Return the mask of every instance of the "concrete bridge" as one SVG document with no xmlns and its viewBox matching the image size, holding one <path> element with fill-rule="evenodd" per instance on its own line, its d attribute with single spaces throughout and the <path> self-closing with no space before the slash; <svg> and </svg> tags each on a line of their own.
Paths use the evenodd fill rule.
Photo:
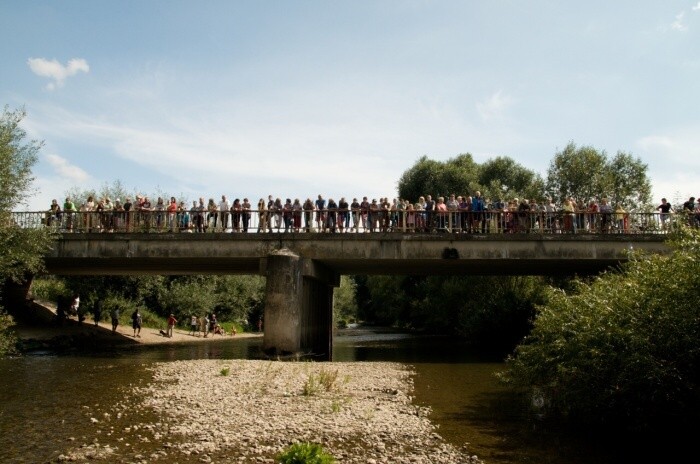
<svg viewBox="0 0 700 464">
<path fill-rule="evenodd" d="M 627 260 L 632 249 L 666 254 L 665 235 L 585 234 L 414 234 L 392 233 L 352 234 L 276 234 L 229 234 L 219 233 L 197 234 L 167 233 L 151 234 L 129 233 L 63 233 L 46 259 L 47 271 L 52 274 L 75 275 L 118 275 L 149 274 L 172 275 L 197 274 L 259 274 L 267 277 L 266 289 L 264 350 L 271 354 L 312 353 L 326 359 L 331 358 L 333 288 L 339 285 L 339 276 L 368 274 L 441 275 L 471 274 L 476 275 L 567 275 L 596 273 Z"/>
</svg>

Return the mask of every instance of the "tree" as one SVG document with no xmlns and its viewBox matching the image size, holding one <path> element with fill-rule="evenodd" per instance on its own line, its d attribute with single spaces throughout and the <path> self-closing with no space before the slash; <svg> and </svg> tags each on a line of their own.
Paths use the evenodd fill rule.
<svg viewBox="0 0 700 464">
<path fill-rule="evenodd" d="M 19 125 L 26 114 L 23 109 L 12 111 L 5 107 L 0 118 L 0 285 L 9 280 L 16 283 L 22 282 L 28 274 L 33 274 L 43 269 L 43 256 L 50 244 L 50 233 L 43 229 L 22 228 L 13 223 L 11 211 L 26 203 L 33 179 L 31 169 L 37 160 L 39 152 L 43 144 L 37 141 L 25 141 L 26 133 Z"/>
<path fill-rule="evenodd" d="M 26 114 L 23 109 L 10 111 L 6 105 L 0 118 L 0 289 L 5 297 L 8 284 L 20 284 L 26 281 L 29 276 L 42 270 L 44 265 L 43 256 L 50 246 L 51 236 L 48 230 L 41 228 L 22 228 L 13 222 L 11 211 L 21 205 L 26 204 L 33 180 L 31 169 L 43 144 L 37 141 L 25 141 L 26 133 L 19 125 Z M 6 316 L 0 314 L 0 354 L 4 353 L 9 347 L 4 329 L 8 323 Z M 10 303 L 5 300 L 3 304 Z"/>
<path fill-rule="evenodd" d="M 404 172 L 398 183 L 399 196 L 413 202 L 421 196 L 429 194 L 435 198 L 439 195 L 446 196 L 453 193 L 457 195 L 470 195 L 479 190 L 484 198 L 499 199 L 508 196 L 522 196 L 530 198 L 537 198 L 542 195 L 544 184 L 541 178 L 535 172 L 520 165 L 508 157 L 499 157 L 487 161 L 480 165 L 474 161 L 472 155 L 467 153 L 459 155 L 444 162 L 431 160 L 424 156 L 417 161 L 413 166 Z"/>
<path fill-rule="evenodd" d="M 578 147 L 571 141 L 563 150 L 555 154 L 548 170 L 547 177 L 546 189 L 557 201 L 562 201 L 566 198 L 571 197 L 586 200 L 607 196 L 613 204 L 621 204 L 627 209 L 645 207 L 650 202 L 650 182 L 647 176 L 647 165 L 642 163 L 640 159 L 621 151 L 612 159 L 608 159 L 607 154 L 589 146 Z"/>
</svg>

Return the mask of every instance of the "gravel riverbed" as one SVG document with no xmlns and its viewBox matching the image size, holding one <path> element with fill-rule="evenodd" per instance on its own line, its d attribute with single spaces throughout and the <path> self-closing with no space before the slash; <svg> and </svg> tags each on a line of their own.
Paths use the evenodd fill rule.
<svg viewBox="0 0 700 464">
<path fill-rule="evenodd" d="M 478 458 L 445 442 L 429 419 L 429 409 L 411 404 L 412 372 L 407 365 L 382 362 L 319 363 L 248 360 L 197 360 L 160 363 L 153 366 L 153 382 L 133 388 L 150 420 L 123 431 L 132 433 L 134 441 L 154 444 L 148 454 L 131 455 L 129 462 L 211 463 L 274 463 L 277 455 L 294 442 L 320 443 L 340 463 L 482 463 Z M 81 461 L 88 457 L 92 459 L 119 460 L 120 448 L 94 443 L 65 454 L 61 460 Z"/>
</svg>

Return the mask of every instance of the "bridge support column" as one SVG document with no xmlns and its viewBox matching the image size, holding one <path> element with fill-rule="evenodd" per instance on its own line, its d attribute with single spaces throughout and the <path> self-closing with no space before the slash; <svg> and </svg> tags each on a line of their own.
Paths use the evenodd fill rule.
<svg viewBox="0 0 700 464">
<path fill-rule="evenodd" d="M 278 253 L 267 257 L 265 273 L 267 277 L 264 317 L 264 334 L 263 349 L 269 356 L 305 355 L 309 355 L 319 359 L 330 360 L 332 356 L 332 315 L 333 287 L 339 285 L 339 276 L 318 263 L 311 260 L 302 258 L 286 250 L 282 250 Z"/>
</svg>

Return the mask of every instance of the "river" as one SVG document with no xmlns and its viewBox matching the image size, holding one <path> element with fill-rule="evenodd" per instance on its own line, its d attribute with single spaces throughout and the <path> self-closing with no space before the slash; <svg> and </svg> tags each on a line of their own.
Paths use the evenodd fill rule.
<svg viewBox="0 0 700 464">
<path fill-rule="evenodd" d="M 500 356 L 478 355 L 453 340 L 441 337 L 419 337 L 402 334 L 361 331 L 349 331 L 334 340 L 334 361 L 391 361 L 409 364 L 414 367 L 414 402 L 432 407 L 431 420 L 439 425 L 439 432 L 446 440 L 458 446 L 468 442 L 470 451 L 489 464 L 541 463 L 586 464 L 619 462 L 619 451 L 582 437 L 546 432 L 509 395 L 497 382 L 494 374 L 505 367 Z M 44 352 L 0 361 L 0 463 L 35 463 L 55 460 L 72 443 L 116 441 L 120 424 L 116 421 L 114 436 L 110 432 L 96 438 L 88 416 L 110 414 L 110 404 L 131 396 L 134 387 L 150 382 L 149 364 L 156 362 L 189 359 L 250 359 L 259 357 L 261 338 L 249 338 L 205 343 L 142 346 L 110 353 L 87 353 L 59 356 Z M 145 419 L 149 412 L 141 411 Z"/>
</svg>

